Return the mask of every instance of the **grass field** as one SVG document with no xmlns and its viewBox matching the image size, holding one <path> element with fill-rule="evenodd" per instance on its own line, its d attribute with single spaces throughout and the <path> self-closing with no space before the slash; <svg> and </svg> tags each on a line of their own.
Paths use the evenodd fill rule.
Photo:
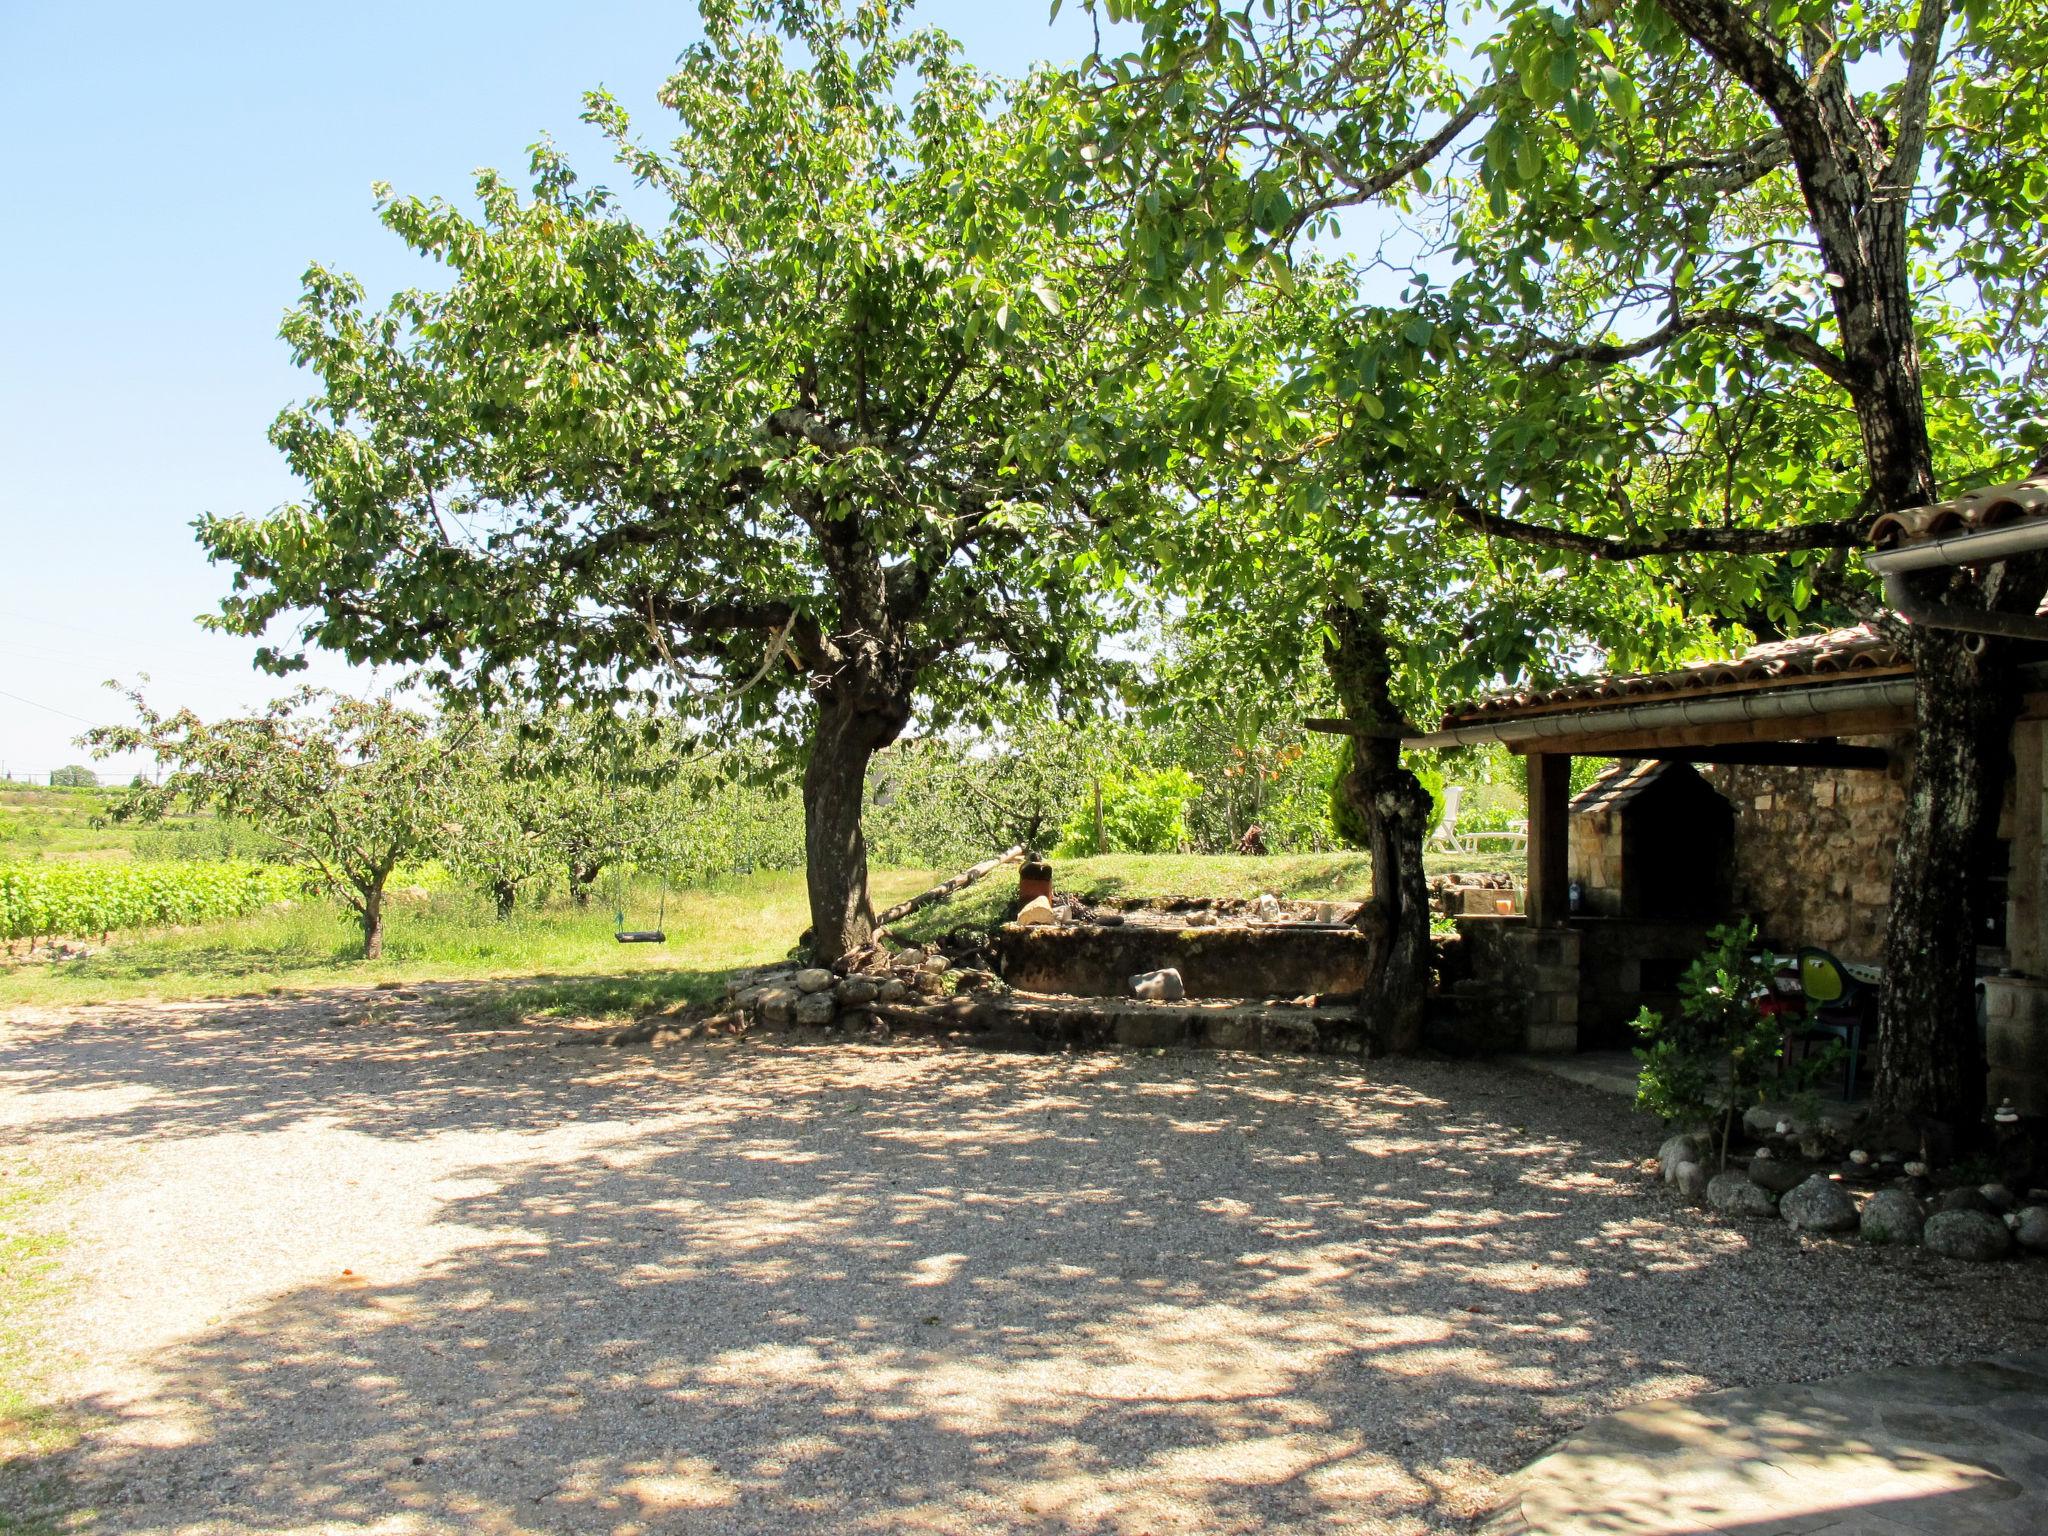
<svg viewBox="0 0 2048 1536">
<path fill-rule="evenodd" d="M 269 841 L 249 829 L 219 822 L 209 815 L 174 814 L 153 825 L 118 823 L 110 818 L 126 792 L 117 788 L 53 788 L 0 782 L 0 861 L 45 860 L 104 862 L 182 858 L 211 859 L 260 856 Z"/>
<path fill-rule="evenodd" d="M 802 873 L 787 870 L 668 895 L 664 945 L 618 945 L 610 908 L 559 905 L 500 922 L 482 900 L 448 890 L 400 897 L 391 910 L 383 959 L 363 962 L 352 916 L 316 900 L 207 926 L 122 936 L 80 958 L 55 961 L 20 958 L 0 969 L 0 1006 L 165 998 L 225 997 L 335 985 L 461 980 L 492 983 L 478 1003 L 528 1014 L 628 1017 L 675 1001 L 709 999 L 733 969 L 782 959 L 808 924 Z M 1250 897 L 1268 889 L 1284 897 L 1342 899 L 1365 895 L 1371 874 L 1365 856 L 1348 853 L 1268 857 L 1123 855 L 1060 862 L 1055 873 L 1058 889 L 1088 899 L 1148 900 L 1176 896 Z M 1015 873 L 1002 870 L 981 884 L 894 927 L 900 938 L 918 942 L 960 927 L 987 928 L 1001 921 L 1015 896 Z M 929 886 L 935 872 L 886 870 L 872 876 L 875 904 L 882 909 Z M 653 927 L 659 892 L 644 886 L 627 905 L 627 927 Z"/>
</svg>

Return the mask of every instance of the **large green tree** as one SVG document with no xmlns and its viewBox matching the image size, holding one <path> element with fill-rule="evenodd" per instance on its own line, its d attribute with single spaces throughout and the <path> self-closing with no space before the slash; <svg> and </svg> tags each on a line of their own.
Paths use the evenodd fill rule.
<svg viewBox="0 0 2048 1536">
<path fill-rule="evenodd" d="M 1077 584 L 1076 554 L 1145 491 L 1118 468 L 1133 448 L 1114 427 L 1128 358 L 1148 345 L 1100 275 L 1103 234 L 1078 201 L 1047 219 L 1032 166 L 1042 79 L 1004 88 L 964 64 L 943 34 L 900 29 L 896 0 L 874 0 L 849 17 L 833 4 L 786 7 L 792 49 L 761 5 L 704 4 L 704 33 L 661 92 L 681 127 L 666 148 L 641 143 L 615 100 L 593 94 L 587 108 L 636 182 L 668 205 L 661 223 L 643 227 L 604 189 L 583 189 L 552 147 L 535 151 L 530 193 L 483 174 L 475 214 L 447 202 L 382 196 L 383 223 L 450 278 L 372 312 L 354 280 L 315 267 L 284 334 L 319 390 L 272 431 L 307 495 L 269 516 L 202 519 L 203 543 L 236 571 L 224 622 L 251 634 L 296 615 L 304 638 L 361 660 L 417 664 L 444 690 L 673 709 L 724 735 L 772 735 L 802 759 L 813 945 L 830 959 L 872 930 L 860 809 L 868 759 L 917 717 L 932 725 L 985 713 L 998 674 L 1013 687 L 1087 671 L 1103 603 Z"/>
<path fill-rule="evenodd" d="M 2044 411 L 2041 168 L 2048 141 L 2048 32 L 2038 0 L 1943 0 L 1846 6 L 1833 0 L 1591 0 L 1577 7 L 1519 3 L 1457 15 L 1430 0 L 1307 0 L 1285 6 L 1103 0 L 1102 10 L 1140 25 L 1136 49 L 1098 64 L 1078 135 L 1090 182 L 1127 198 L 1147 297 L 1169 304 L 1216 297 L 1250 274 L 1284 283 L 1299 239 L 1338 233 L 1372 245 L 1371 282 L 1345 304 L 1360 340 L 1348 362 L 1352 387 L 1380 427 L 1364 501 L 1411 501 L 1445 523 L 1540 550 L 1574 574 L 1607 562 L 1646 562 L 1696 612 L 1774 629 L 1873 607 L 1868 580 L 1847 559 L 1878 514 L 2023 467 L 2038 448 Z M 1923 626 L 1893 626 L 1917 665 L 1916 768 L 1895 870 L 1878 1098 L 1894 1115 L 1968 1120 L 1984 1081 L 1969 999 L 1974 931 L 1957 891 L 1997 812 L 2015 684 L 2013 646 Z M 1966 611 L 2033 611 L 2048 573 L 2016 560 L 1940 578 L 1938 597 Z"/>
</svg>

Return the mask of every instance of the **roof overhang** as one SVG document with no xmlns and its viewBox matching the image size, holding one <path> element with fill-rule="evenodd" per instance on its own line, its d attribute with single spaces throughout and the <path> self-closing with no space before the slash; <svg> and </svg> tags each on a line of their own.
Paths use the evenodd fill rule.
<svg viewBox="0 0 2048 1536">
<path fill-rule="evenodd" d="M 1849 681 L 1826 679 L 1768 689 L 1702 695 L 1637 704 L 1555 709 L 1521 715 L 1488 717 L 1405 738 L 1405 748 L 1443 748 L 1498 743 L 1520 752 L 1553 751 L 1584 755 L 1624 755 L 1632 749 L 1703 747 L 1719 744 L 1889 733 L 1910 725 L 1914 683 L 1910 674 Z"/>
</svg>

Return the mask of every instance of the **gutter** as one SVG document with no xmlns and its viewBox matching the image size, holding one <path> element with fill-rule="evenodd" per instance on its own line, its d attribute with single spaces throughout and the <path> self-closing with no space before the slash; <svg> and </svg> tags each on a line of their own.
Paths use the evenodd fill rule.
<svg viewBox="0 0 2048 1536">
<path fill-rule="evenodd" d="M 2048 518 L 2035 517 L 2005 526 L 1922 541 L 1864 554 L 1865 564 L 1882 578 L 1887 603 L 1910 623 L 1980 635 L 2048 642 L 2048 618 L 1961 608 L 1916 596 L 1905 579 L 1908 573 L 1989 562 L 2048 548 Z"/>
<path fill-rule="evenodd" d="M 1847 711 L 1910 706 L 1914 696 L 1914 678 L 1907 676 L 1870 681 L 1802 686 L 1740 694 L 1674 700 L 1580 713 L 1559 713 L 1460 725 L 1402 739 L 1403 748 L 1447 748 L 1494 742 L 1516 744 L 1696 725 L 1715 725 L 1753 721 L 1819 718 Z"/>
</svg>

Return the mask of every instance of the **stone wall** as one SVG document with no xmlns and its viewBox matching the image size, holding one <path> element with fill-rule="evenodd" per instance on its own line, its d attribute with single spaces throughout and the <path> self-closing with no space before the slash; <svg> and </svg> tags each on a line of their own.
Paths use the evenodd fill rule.
<svg viewBox="0 0 2048 1536">
<path fill-rule="evenodd" d="M 1766 939 L 1784 946 L 1819 945 L 1851 962 L 1882 963 L 1893 853 L 1905 797 L 1903 770 L 1896 762 L 1888 772 L 1720 764 L 1702 769 L 1702 775 L 1736 807 L 1733 908 L 1754 915 Z M 1896 760 L 1902 743 L 1893 738 L 1865 738 L 1856 744 L 1892 748 Z"/>
<path fill-rule="evenodd" d="M 1289 996 L 1357 992 L 1364 986 L 1372 942 L 1365 933 L 1349 926 L 1293 924 L 1181 927 L 1152 922 L 1103 927 L 1086 924 L 1028 927 L 1008 924 L 996 933 L 994 943 L 1004 981 L 1021 991 L 1124 998 L 1134 975 L 1170 966 L 1180 971 L 1188 996 L 1196 998 Z"/>
</svg>

